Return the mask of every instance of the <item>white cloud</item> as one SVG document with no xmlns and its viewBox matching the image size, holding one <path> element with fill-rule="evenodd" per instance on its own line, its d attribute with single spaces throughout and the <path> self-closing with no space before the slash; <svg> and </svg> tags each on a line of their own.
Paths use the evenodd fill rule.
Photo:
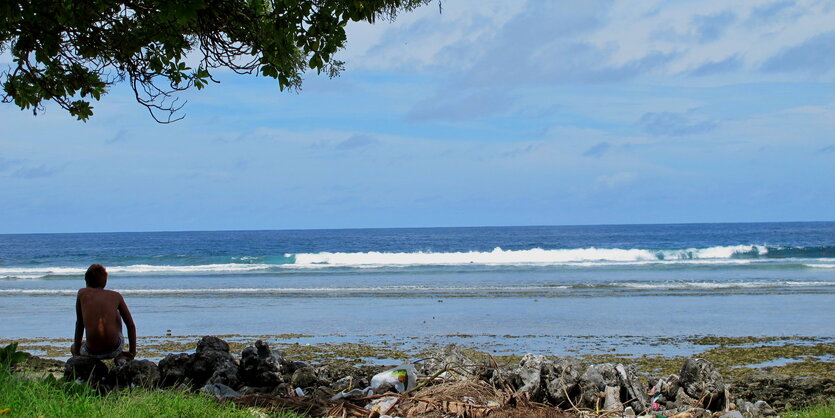
<svg viewBox="0 0 835 418">
<path fill-rule="evenodd" d="M 832 30 L 835 8 L 828 2 L 819 0 L 730 2 L 723 0 L 686 1 L 642 1 L 618 0 L 605 2 L 577 1 L 556 2 L 491 0 L 444 2 L 444 11 L 439 15 L 436 3 L 402 15 L 394 23 L 356 24 L 349 26 L 349 47 L 344 53 L 349 69 L 376 70 L 400 69 L 411 72 L 439 68 L 466 73 L 481 72 L 498 72 L 497 78 L 520 79 L 519 72 L 548 71 L 556 77 L 584 81 L 580 74 L 588 73 L 586 80 L 631 77 L 652 74 L 674 77 L 685 75 L 712 63 L 725 63 L 723 70 L 755 74 L 766 80 L 786 78 L 779 74 L 759 74 L 761 64 L 782 52 Z"/>
</svg>

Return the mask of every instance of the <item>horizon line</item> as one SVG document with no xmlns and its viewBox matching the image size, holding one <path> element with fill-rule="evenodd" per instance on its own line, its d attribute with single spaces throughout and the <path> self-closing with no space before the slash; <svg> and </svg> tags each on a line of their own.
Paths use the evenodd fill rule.
<svg viewBox="0 0 835 418">
<path fill-rule="evenodd" d="M 826 223 L 835 223 L 835 220 L 817 220 L 815 221 L 757 221 L 735 222 L 731 221 L 725 222 L 683 222 L 661 223 L 621 223 L 607 224 L 603 223 L 595 224 L 563 224 L 553 225 L 540 224 L 518 225 L 487 225 L 465 226 L 418 226 L 396 227 L 353 227 L 331 228 L 298 228 L 276 229 L 256 229 L 176 230 L 149 230 L 115 231 L 86 231 L 64 232 L 28 232 L 6 233 L 0 232 L 0 236 L 19 235 L 51 235 L 74 234 L 115 234 L 138 233 L 195 233 L 218 232 L 270 232 L 319 231 L 380 230 L 446 229 L 508 228 L 566 227 L 593 227 L 616 226 L 674 226 L 697 225 L 728 225 L 773 224 Z"/>
</svg>

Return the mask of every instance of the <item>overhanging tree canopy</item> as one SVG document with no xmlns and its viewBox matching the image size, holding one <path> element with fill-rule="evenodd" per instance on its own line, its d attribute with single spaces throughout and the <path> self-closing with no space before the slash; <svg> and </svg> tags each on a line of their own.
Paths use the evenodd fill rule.
<svg viewBox="0 0 835 418">
<path fill-rule="evenodd" d="M 86 120 L 93 114 L 90 99 L 99 100 L 111 84 L 127 80 L 138 100 L 158 122 L 171 122 L 180 108 L 175 93 L 193 87 L 201 89 L 214 80 L 211 70 L 224 67 L 240 74 L 259 74 L 277 79 L 280 89 L 301 87 L 303 73 L 311 68 L 335 77 L 343 67 L 343 63 L 333 58 L 334 53 L 346 45 L 345 25 L 350 21 L 392 19 L 399 12 L 420 6 L 430 0 L 147 0 L 125 1 L 99 0 L 3 0 L 0 4 L 0 53 L 10 52 L 14 63 L 0 75 L 4 92 L 3 103 L 13 102 L 22 109 L 41 110 L 44 101 L 53 101 L 80 120 Z M 200 62 L 192 68 L 185 62 Z"/>
</svg>

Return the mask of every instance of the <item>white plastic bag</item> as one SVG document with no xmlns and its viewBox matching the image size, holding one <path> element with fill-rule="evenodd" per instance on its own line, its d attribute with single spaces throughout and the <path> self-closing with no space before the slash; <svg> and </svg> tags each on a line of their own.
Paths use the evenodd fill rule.
<svg viewBox="0 0 835 418">
<path fill-rule="evenodd" d="M 380 394 L 392 391 L 402 393 L 413 388 L 416 383 L 416 371 L 413 364 L 408 363 L 375 375 L 371 380 L 371 387 L 375 393 Z"/>
</svg>

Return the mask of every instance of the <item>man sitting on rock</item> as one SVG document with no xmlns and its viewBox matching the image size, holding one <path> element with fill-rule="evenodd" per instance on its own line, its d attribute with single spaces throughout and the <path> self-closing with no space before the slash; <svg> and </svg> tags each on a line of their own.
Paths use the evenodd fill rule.
<svg viewBox="0 0 835 418">
<path fill-rule="evenodd" d="M 136 352 L 136 334 L 135 325 L 129 310 L 121 294 L 115 291 L 105 290 L 108 274 L 104 267 L 99 264 L 92 264 L 85 273 L 86 287 L 79 290 L 77 295 L 76 308 L 77 318 L 74 339 L 74 343 L 71 347 L 71 353 L 75 356 L 83 356 L 98 359 L 110 359 L 123 360 L 134 359 Z M 128 351 L 124 351 L 125 343 L 122 331 L 122 319 L 127 327 L 130 346 Z M 82 336 L 86 330 L 86 341 L 82 341 Z"/>
</svg>

